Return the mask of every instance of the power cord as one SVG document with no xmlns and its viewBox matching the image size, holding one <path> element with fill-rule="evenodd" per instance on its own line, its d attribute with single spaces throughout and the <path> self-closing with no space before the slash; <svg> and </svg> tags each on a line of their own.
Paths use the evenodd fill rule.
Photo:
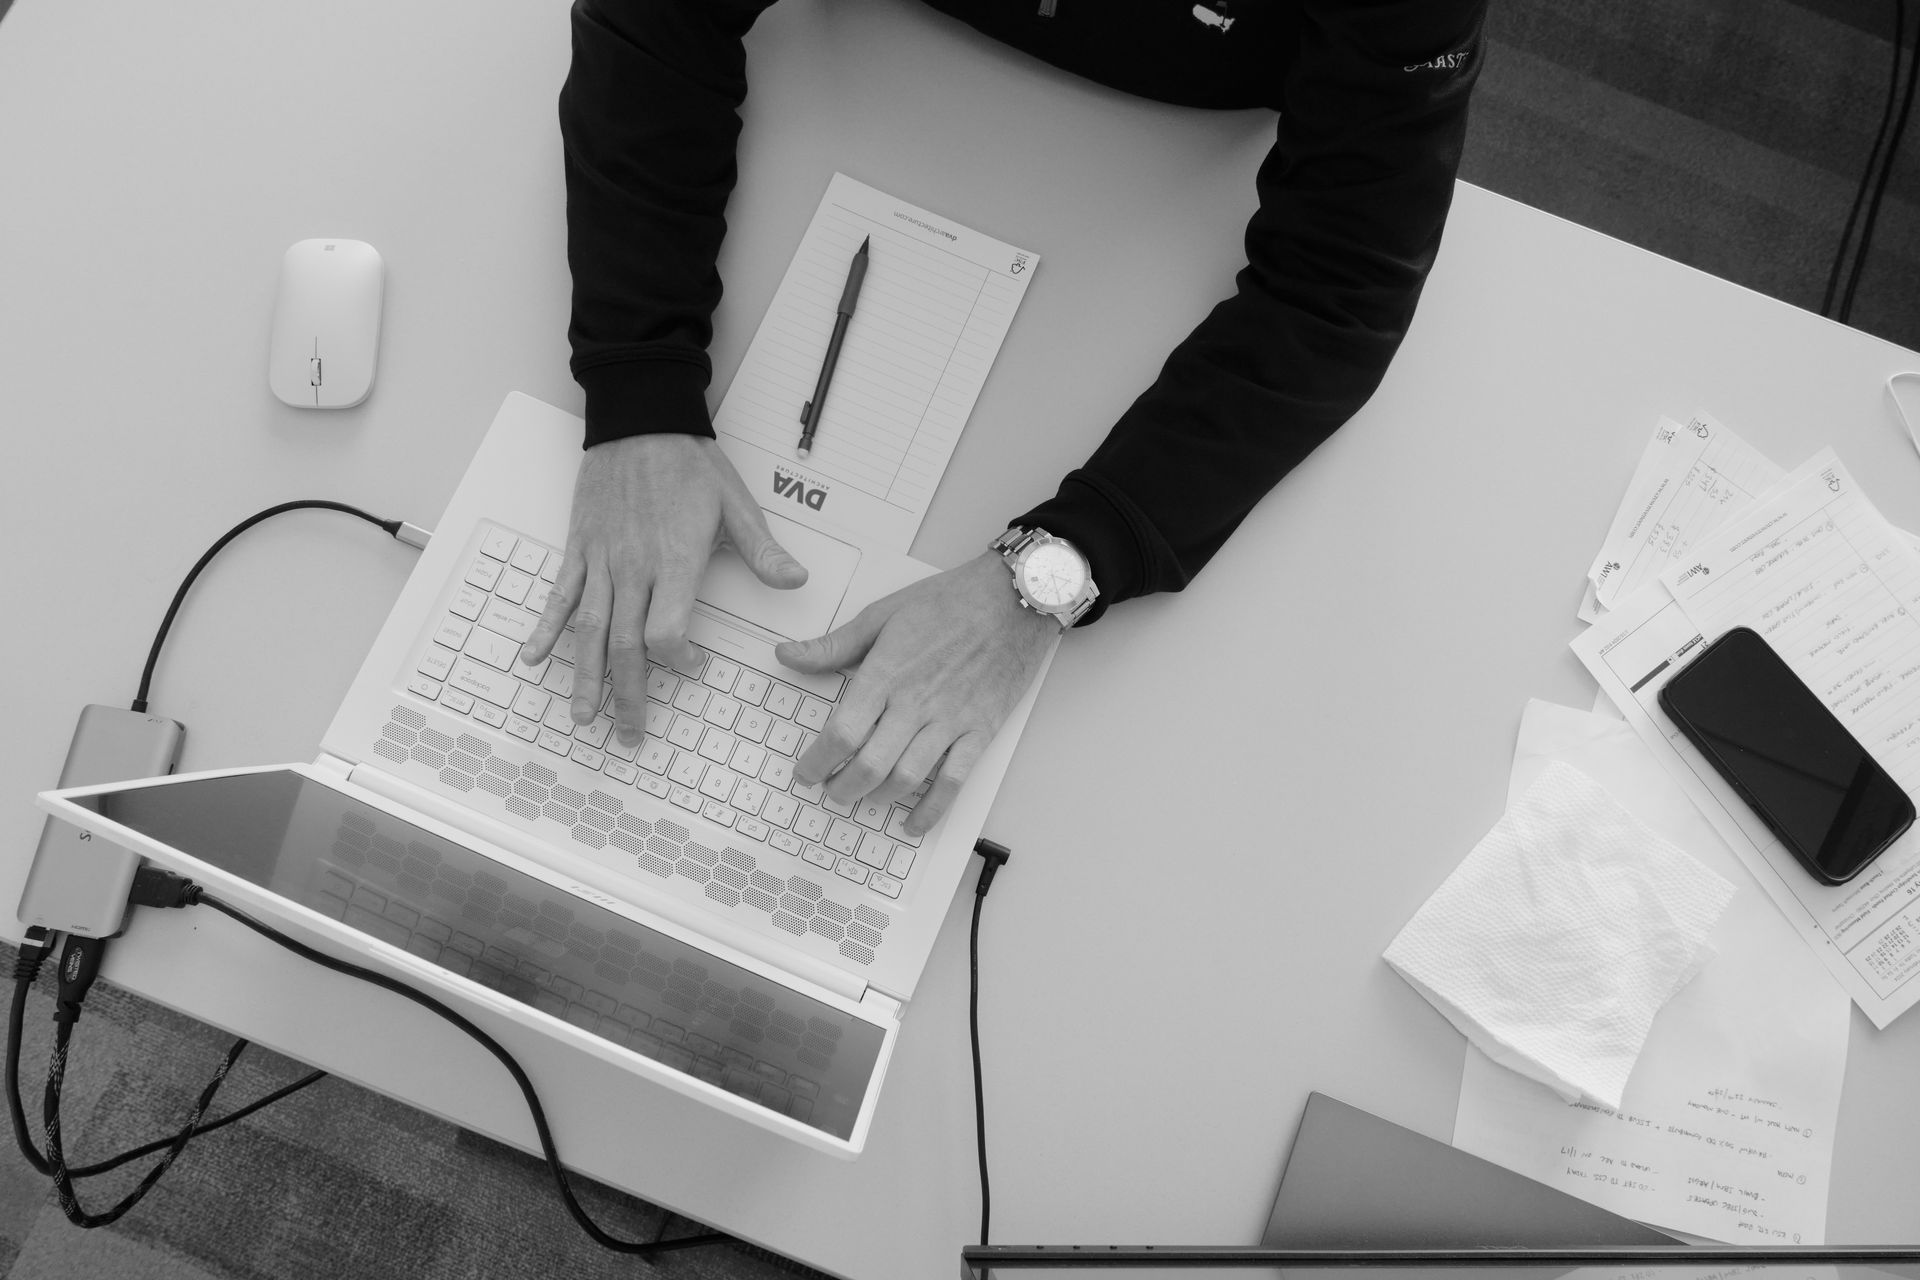
<svg viewBox="0 0 1920 1280">
<path fill-rule="evenodd" d="M 34 1144 L 29 1133 L 19 1086 L 19 1052 L 24 1030 L 24 1013 L 28 995 L 44 962 L 56 945 L 53 935 L 46 929 L 36 926 L 28 929 L 27 936 L 16 957 L 13 971 L 14 988 L 9 1010 L 5 1080 L 10 1118 L 15 1138 L 23 1156 L 38 1173 L 51 1176 L 52 1168 Z"/>
<path fill-rule="evenodd" d="M 157 632 L 144 667 L 131 709 L 143 713 L 147 710 L 147 699 L 160 652 L 178 611 L 192 585 L 209 562 L 237 536 L 268 518 L 291 511 L 305 509 L 327 509 L 355 516 L 379 527 L 399 541 L 423 549 L 432 535 L 419 527 L 404 521 L 379 517 L 355 506 L 330 500 L 306 499 L 286 502 L 259 512 L 236 525 L 213 544 L 192 567 L 174 595 Z"/>
<path fill-rule="evenodd" d="M 222 1083 L 249 1043 L 238 1039 L 200 1096 L 190 1121 L 177 1133 L 88 1166 L 71 1168 L 65 1157 L 59 1110 L 72 1029 L 99 970 L 108 940 L 70 936 L 61 957 L 55 1017 L 56 1039 L 42 1105 L 47 1152 L 39 1153 L 28 1131 L 19 1089 L 18 1070 L 26 997 L 56 943 L 46 929 L 30 929 L 15 962 L 15 988 L 9 1012 L 6 1064 L 7 1096 L 16 1142 L 31 1166 L 54 1179 L 63 1214 L 77 1226 L 92 1228 L 112 1223 L 138 1203 L 186 1148 L 192 1138 L 230 1124 L 320 1080 L 326 1073 L 318 1071 L 212 1122 L 202 1123 Z M 625 1241 L 610 1234 L 591 1219 L 572 1191 L 536 1089 L 522 1067 L 497 1040 L 441 1001 L 376 971 L 331 957 L 286 935 L 213 896 L 185 876 L 147 864 L 136 871 L 128 905 L 173 908 L 201 905 L 219 912 L 307 960 L 397 994 L 442 1017 L 489 1051 L 510 1073 L 528 1105 L 548 1168 L 569 1214 L 596 1243 L 612 1251 L 644 1258 L 710 1244 L 741 1243 L 722 1233 L 704 1233 L 669 1240 Z M 991 1200 L 978 1017 L 979 929 L 984 900 L 998 869 L 1010 859 L 1008 849 L 983 837 L 973 847 L 985 862 L 976 884 L 969 939 L 969 1024 L 981 1197 L 980 1244 L 989 1243 Z M 126 1197 L 105 1212 L 89 1213 L 81 1203 L 72 1180 L 97 1175 L 159 1150 L 167 1153 Z"/>
<path fill-rule="evenodd" d="M 71 1031 L 86 995 L 97 976 L 107 940 L 68 936 L 57 970 L 56 1035 L 42 1117 L 48 1150 L 44 1156 L 35 1146 L 28 1130 L 19 1084 L 19 1055 L 26 997 L 56 943 L 47 930 L 29 929 L 28 945 L 21 947 L 14 966 L 15 987 L 9 1013 L 6 1070 L 7 1100 L 16 1143 L 31 1167 L 54 1179 L 63 1213 L 78 1226 L 93 1227 L 113 1222 L 139 1201 L 184 1149 L 192 1138 L 230 1124 L 317 1081 L 324 1073 L 315 1072 L 211 1123 L 202 1123 L 216 1091 L 248 1043 L 240 1039 L 230 1049 L 222 1067 L 203 1092 L 191 1121 L 178 1133 L 88 1166 L 69 1168 L 64 1153 L 58 1111 Z M 164 1150 L 168 1153 L 129 1196 L 105 1214 L 90 1214 L 80 1205 L 72 1180 L 104 1173 L 140 1157 Z"/>
<path fill-rule="evenodd" d="M 985 898 L 997 870 L 1009 860 L 1011 851 L 996 842 L 983 838 L 975 842 L 974 852 L 983 858 L 984 863 L 976 884 L 969 943 L 969 1023 L 972 1058 L 978 1158 L 981 1194 L 980 1246 L 989 1244 L 991 1201 L 985 1125 L 983 1078 L 978 1020 L 978 948 L 981 913 Z"/>
<path fill-rule="evenodd" d="M 42 1104 L 47 1153 L 38 1152 L 28 1131 L 19 1088 L 19 1054 L 27 994 L 56 942 L 45 929 L 33 928 L 15 961 L 15 989 L 9 1012 L 6 1069 L 7 1100 L 17 1145 L 32 1167 L 54 1179 L 63 1212 L 76 1225 L 93 1228 L 113 1222 L 139 1202 L 195 1137 L 230 1124 L 320 1080 L 326 1073 L 318 1071 L 210 1123 L 202 1123 L 217 1092 L 249 1042 L 237 1039 L 198 1099 L 191 1120 L 177 1133 L 88 1166 L 73 1169 L 66 1160 L 58 1111 L 73 1026 L 102 961 L 107 940 L 70 936 L 61 958 L 55 1044 Z M 449 1006 L 382 973 L 330 957 L 218 900 L 182 875 L 145 865 L 136 874 L 128 904 L 162 907 L 207 906 L 320 966 L 357 978 L 419 1004 L 454 1025 L 490 1052 L 509 1072 L 527 1103 L 549 1169 L 568 1212 L 595 1243 L 616 1252 L 645 1258 L 710 1244 L 741 1243 L 722 1233 L 704 1233 L 670 1240 L 624 1241 L 595 1224 L 575 1197 L 533 1083 L 503 1045 Z M 144 714 L 160 652 L 190 587 L 219 551 L 246 530 L 278 514 L 301 509 L 331 509 L 366 520 L 401 541 L 422 549 L 432 535 L 409 522 L 385 519 L 348 504 L 314 499 L 293 501 L 263 510 L 230 529 L 199 558 L 178 588 L 154 637 L 131 709 Z M 978 1022 L 978 939 L 982 906 L 995 874 L 1011 855 L 1005 847 L 982 837 L 973 848 L 986 862 L 976 884 L 969 943 L 970 984 L 969 1015 L 982 1212 L 979 1242 L 988 1243 L 991 1205 Z M 72 1180 L 104 1173 L 145 1155 L 166 1152 L 130 1194 L 104 1213 L 88 1213 L 80 1203 Z"/>
<path fill-rule="evenodd" d="M 318 1081 L 326 1074 L 318 1071 L 210 1123 L 201 1123 L 217 1090 L 249 1042 L 239 1039 L 230 1048 L 223 1064 L 203 1091 L 192 1119 L 179 1133 L 77 1169 L 66 1164 L 57 1111 L 72 1028 L 104 955 L 106 940 L 69 936 L 61 958 L 55 1045 L 42 1115 L 49 1151 L 40 1153 L 29 1131 L 19 1085 L 19 1060 L 27 996 L 56 941 L 48 930 L 30 927 L 14 965 L 14 990 L 9 1010 L 5 1076 L 8 1110 L 17 1146 L 31 1167 L 55 1180 L 63 1211 L 77 1226 L 101 1226 L 118 1218 L 146 1193 L 195 1136 L 226 1126 Z M 299 509 L 335 510 L 368 521 L 407 545 L 424 549 L 431 533 L 406 521 L 378 517 L 358 507 L 330 500 L 306 499 L 281 503 L 250 516 L 218 539 L 191 568 L 174 595 L 151 646 L 131 709 L 144 715 L 159 655 L 187 592 L 213 558 L 242 532 L 273 516 Z M 167 1153 L 130 1196 L 104 1214 L 90 1214 L 80 1205 L 71 1180 L 97 1175 L 161 1150 Z M 141 906 L 152 889 L 151 871 L 143 868 L 137 875 L 128 903 Z"/>
<path fill-rule="evenodd" d="M 208 893 L 190 879 L 164 869 L 148 867 L 136 874 L 136 885 L 147 876 L 143 891 L 153 905 L 164 907 L 204 906 L 227 916 L 273 942 L 324 968 L 363 980 L 428 1009 L 476 1041 L 501 1063 L 519 1088 L 528 1107 L 548 1168 L 569 1214 L 595 1243 L 611 1251 L 646 1258 L 674 1251 L 713 1244 L 731 1243 L 733 1238 L 722 1233 L 709 1233 L 658 1241 L 626 1241 L 612 1235 L 596 1224 L 577 1200 L 563 1166 L 543 1107 L 531 1080 L 511 1053 L 487 1032 L 438 999 L 372 969 L 335 958 L 298 941 Z"/>
<path fill-rule="evenodd" d="M 1907 81 L 1904 94 L 1899 91 L 1906 23 L 1905 0 L 1894 0 L 1894 18 L 1888 88 L 1880 123 L 1847 218 L 1823 298 L 1821 313 L 1845 323 L 1849 322 L 1854 297 L 1862 275 L 1878 212 L 1912 107 L 1916 73 L 1920 71 L 1920 32 L 1906 64 Z M 1864 203 L 1866 211 L 1845 290 L 1835 311 L 1835 300 L 1847 251 Z M 1894 113 L 1896 97 L 1900 100 L 1897 120 Z"/>
</svg>

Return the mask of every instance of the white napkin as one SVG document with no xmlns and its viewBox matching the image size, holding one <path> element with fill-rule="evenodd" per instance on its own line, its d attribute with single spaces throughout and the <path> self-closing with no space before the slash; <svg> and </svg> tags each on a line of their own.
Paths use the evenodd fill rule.
<svg viewBox="0 0 1920 1280">
<path fill-rule="evenodd" d="M 1645 826 L 1578 770 L 1554 760 L 1406 925 L 1385 952 L 1385 960 L 1488 1056 L 1575 1101 L 1582 1095 L 1615 1109 L 1657 1012 L 1713 955 L 1706 939 L 1734 894 L 1733 884 Z"/>
</svg>

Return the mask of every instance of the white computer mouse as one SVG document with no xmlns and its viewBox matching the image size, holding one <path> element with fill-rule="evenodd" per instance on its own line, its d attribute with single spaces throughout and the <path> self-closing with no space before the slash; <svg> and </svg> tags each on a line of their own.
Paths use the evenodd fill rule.
<svg viewBox="0 0 1920 1280">
<path fill-rule="evenodd" d="M 319 238 L 296 242 L 284 255 L 278 285 L 269 355 L 269 385 L 279 400 L 296 407 L 343 408 L 360 404 L 370 392 L 376 369 L 384 282 L 384 264 L 378 252 L 368 243 L 351 239 Z"/>
</svg>

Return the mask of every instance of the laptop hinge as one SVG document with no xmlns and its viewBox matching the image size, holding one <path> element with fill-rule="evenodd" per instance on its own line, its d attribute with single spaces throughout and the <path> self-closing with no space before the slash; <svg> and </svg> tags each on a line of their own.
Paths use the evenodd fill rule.
<svg viewBox="0 0 1920 1280">
<path fill-rule="evenodd" d="M 763 938 L 731 922 L 664 894 L 645 903 L 633 901 L 628 883 L 617 873 L 588 862 L 569 858 L 562 866 L 542 841 L 427 791 L 378 767 L 366 766 L 342 775 L 343 779 L 395 802 L 406 805 L 479 839 L 502 847 L 550 871 L 587 883 L 583 887 L 608 895 L 634 909 L 650 913 L 773 966 L 852 1001 L 861 1001 L 868 989 L 866 981 L 798 951 Z"/>
<path fill-rule="evenodd" d="M 314 762 L 314 768 L 340 780 L 349 780 L 353 766 L 348 760 L 323 751 Z"/>
<path fill-rule="evenodd" d="M 892 1020 L 897 1021 L 903 1007 L 902 1002 L 869 986 L 859 1001 L 862 1005 L 886 1016 Z"/>
</svg>

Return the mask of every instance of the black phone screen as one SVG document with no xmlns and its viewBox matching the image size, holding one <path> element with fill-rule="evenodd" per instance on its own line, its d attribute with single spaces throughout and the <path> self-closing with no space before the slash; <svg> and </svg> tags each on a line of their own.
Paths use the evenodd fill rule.
<svg viewBox="0 0 1920 1280">
<path fill-rule="evenodd" d="M 1658 700 L 1676 724 L 1816 878 L 1834 885 L 1857 875 L 1914 821 L 1915 809 L 1909 797 L 1760 635 L 1745 627 L 1728 630 L 1663 687 Z"/>
</svg>

